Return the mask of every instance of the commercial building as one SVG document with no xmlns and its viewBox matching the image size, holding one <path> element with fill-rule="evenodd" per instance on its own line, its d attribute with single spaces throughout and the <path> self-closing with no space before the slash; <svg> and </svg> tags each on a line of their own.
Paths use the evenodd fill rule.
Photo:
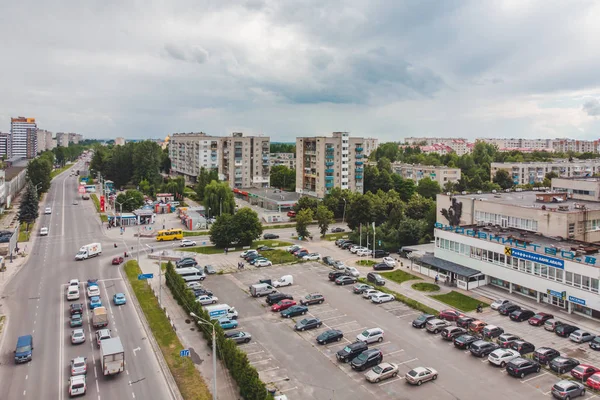
<svg viewBox="0 0 600 400">
<path fill-rule="evenodd" d="M 596 174 L 600 174 L 600 159 L 578 160 L 558 159 L 550 162 L 516 162 L 512 163 L 492 162 L 490 170 L 492 180 L 497 171 L 502 169 L 508 171 L 513 179 L 515 185 L 542 183 L 547 173 L 554 172 L 560 177 L 568 178 L 592 176 Z"/>
<path fill-rule="evenodd" d="M 9 140 L 10 156 L 13 157 L 34 158 L 37 154 L 37 126 L 34 118 L 19 117 L 15 118 L 11 118 L 11 130 Z"/>
<path fill-rule="evenodd" d="M 121 137 L 117 137 L 116 139 L 115 137 L 115 145 L 120 146 L 126 145 L 125 144 L 125 138 Z"/>
<path fill-rule="evenodd" d="M 377 139 L 350 137 L 349 132 L 334 132 L 331 137 L 320 136 L 316 137 L 297 137 L 296 142 L 296 192 L 319 198 L 323 198 L 332 188 L 336 187 L 362 193 L 364 188 L 364 165 L 369 154 L 377 148 Z"/>
<path fill-rule="evenodd" d="M 472 149 L 467 140 L 463 138 L 425 137 L 411 137 L 404 139 L 407 144 L 412 146 L 416 145 L 420 147 L 423 152 L 428 153 L 449 154 L 447 153 L 453 152 L 460 156 L 470 153 Z"/>
<path fill-rule="evenodd" d="M 394 162 L 392 165 L 392 171 L 406 179 L 411 179 L 417 184 L 422 178 L 429 178 L 437 182 L 443 188 L 446 183 L 449 182 L 456 183 L 461 177 L 461 170 L 458 168 L 452 168 L 444 166 L 435 166 L 415 164 L 410 164 L 398 162 Z"/>
<path fill-rule="evenodd" d="M 600 250 L 600 204 L 597 200 L 600 189 L 600 182 L 596 179 L 583 179 L 555 179 L 552 184 L 556 191 L 541 192 L 537 191 L 446 196 L 442 194 L 437 196 L 437 209 L 438 215 L 435 232 L 435 245 L 434 258 L 448 267 L 441 279 L 448 278 L 459 287 L 468 290 L 487 284 L 531 298 L 537 301 L 554 305 L 570 313 L 576 313 L 600 319 L 599 277 Z"/>
<path fill-rule="evenodd" d="M 268 187 L 270 180 L 270 162 L 269 158 L 270 146 L 270 137 L 250 136 L 244 137 L 242 132 L 234 132 L 231 137 L 223 137 L 219 138 L 220 148 L 218 168 L 219 179 L 228 181 L 232 188 Z"/>
<path fill-rule="evenodd" d="M 210 169 L 217 169 L 219 165 L 219 138 L 207 135 L 206 133 L 201 132 L 199 133 L 176 133 L 170 136 L 168 148 L 171 161 L 171 172 L 183 175 L 187 181 L 195 182 L 200 172 L 201 168 Z"/>
<path fill-rule="evenodd" d="M 271 167 L 279 165 L 283 165 L 291 169 L 296 169 L 296 153 L 270 153 L 270 163 Z"/>
</svg>

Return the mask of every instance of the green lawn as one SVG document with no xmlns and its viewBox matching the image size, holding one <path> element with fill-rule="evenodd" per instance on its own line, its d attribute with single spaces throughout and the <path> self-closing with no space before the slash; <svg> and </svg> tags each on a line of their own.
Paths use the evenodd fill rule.
<svg viewBox="0 0 600 400">
<path fill-rule="evenodd" d="M 179 249 L 180 251 L 193 252 L 201 254 L 224 254 L 224 249 L 218 248 L 214 246 L 205 246 L 201 247 L 188 247 Z"/>
<path fill-rule="evenodd" d="M 252 248 L 254 249 L 260 246 L 279 247 L 287 247 L 292 245 L 292 243 L 287 242 L 277 239 L 275 240 L 262 240 L 254 241 L 251 247 Z"/>
<path fill-rule="evenodd" d="M 31 235 L 31 229 L 33 229 L 34 225 L 35 224 L 30 224 L 30 230 L 28 233 L 26 230 L 26 224 L 21 222 L 19 230 L 18 242 L 28 242 Z"/>
<path fill-rule="evenodd" d="M 435 295 L 431 295 L 431 297 L 461 311 L 467 312 L 475 310 L 480 303 L 485 307 L 489 306 L 489 304 L 465 295 L 461 293 L 454 291 L 445 294 Z"/>
<path fill-rule="evenodd" d="M 209 231 L 207 230 L 203 231 L 184 231 L 183 233 L 184 237 L 203 236 L 209 235 Z"/>
<path fill-rule="evenodd" d="M 438 311 L 428 306 L 413 299 L 407 297 L 401 294 L 391 290 L 383 286 L 378 286 L 377 290 L 394 295 L 397 301 L 399 301 L 414 309 L 428 314 L 437 315 Z M 365 278 L 359 278 L 360 283 L 371 284 Z"/>
<path fill-rule="evenodd" d="M 324 238 L 325 239 L 331 241 L 333 241 L 344 238 L 348 238 L 349 232 L 340 232 L 336 233 L 330 233 L 325 235 Z"/>
<path fill-rule="evenodd" d="M 376 264 L 377 264 L 377 262 L 372 260 L 364 259 L 366 260 L 360 260 L 356 261 L 356 264 L 362 266 L 372 266 Z"/>
<path fill-rule="evenodd" d="M 402 270 L 395 270 L 389 272 L 381 273 L 381 275 L 390 280 L 400 284 L 406 281 L 413 280 L 418 280 L 422 279 L 418 277 L 409 273 L 405 272 Z"/>
<path fill-rule="evenodd" d="M 189 400 L 208 400 L 212 398 L 211 394 L 203 378 L 197 370 L 189 357 L 180 357 L 179 352 L 184 348 L 170 324 L 165 314 L 161 309 L 155 296 L 146 281 L 138 281 L 137 276 L 142 272 L 135 261 L 127 261 L 124 267 L 127 277 L 133 288 L 134 293 L 142 309 L 154 336 L 184 399 Z"/>
<path fill-rule="evenodd" d="M 73 164 L 69 164 L 61 168 L 53 170 L 51 173 L 51 178 L 57 177 L 56 176 L 70 168 L 72 165 Z"/>
<path fill-rule="evenodd" d="M 438 285 L 424 282 L 419 282 L 411 285 L 412 288 L 419 291 L 428 292 L 436 292 L 440 290 L 440 288 Z"/>
<path fill-rule="evenodd" d="M 271 251 L 264 251 L 260 253 L 268 259 L 275 265 L 280 264 L 292 263 L 303 262 L 292 254 L 284 250 L 275 249 Z"/>
<path fill-rule="evenodd" d="M 93 193 L 91 194 L 90 195 L 90 199 L 91 198 L 93 202 L 97 212 L 100 213 L 100 203 L 97 195 Z M 100 218 L 102 222 L 107 222 L 108 220 L 108 216 L 104 214 L 100 214 Z"/>
</svg>

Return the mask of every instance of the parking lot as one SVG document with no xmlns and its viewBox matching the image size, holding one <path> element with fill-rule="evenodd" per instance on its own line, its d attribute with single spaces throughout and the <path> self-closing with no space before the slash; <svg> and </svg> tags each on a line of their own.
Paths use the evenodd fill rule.
<svg viewBox="0 0 600 400">
<path fill-rule="evenodd" d="M 307 263 L 299 265 L 248 270 L 233 274 L 212 276 L 208 285 L 223 303 L 236 307 L 239 312 L 239 329 L 252 333 L 252 342 L 241 346 L 259 372 L 261 379 L 268 384 L 277 388 L 291 399 L 362 399 L 366 398 L 479 399 L 483 397 L 493 399 L 520 399 L 549 398 L 551 386 L 560 379 L 545 371 L 518 379 L 506 375 L 503 369 L 488 365 L 487 360 L 473 357 L 468 351 L 455 349 L 451 343 L 442 340 L 439 336 L 412 327 L 411 322 L 419 313 L 398 302 L 393 302 L 376 305 L 352 293 L 352 284 L 341 288 L 328 280 L 329 268 L 319 263 Z M 309 313 L 305 317 L 317 317 L 324 323 L 320 328 L 301 332 L 294 331 L 293 326 L 301 317 L 286 319 L 271 311 L 263 298 L 251 298 L 247 287 L 265 278 L 276 279 L 285 274 L 294 275 L 294 284 L 279 291 L 292 295 L 296 301 L 314 291 L 326 296 L 323 304 L 309 306 Z M 366 381 L 362 372 L 353 371 L 349 364 L 338 363 L 335 354 L 365 329 L 380 327 L 386 332 L 382 343 L 371 344 L 368 348 L 379 348 L 383 354 L 383 361 L 397 363 L 400 369 L 398 377 L 373 384 Z M 575 351 L 575 346 L 551 333 L 523 324 L 515 323 L 488 311 L 479 316 L 489 324 L 496 317 L 501 325 L 511 325 L 531 333 L 522 335 L 537 346 L 551 345 L 551 341 L 563 344 L 552 346 L 561 351 Z M 417 366 L 431 367 L 439 371 L 439 379 L 416 388 L 405 383 L 403 376 L 406 372 Z M 319 346 L 315 340 L 316 336 L 327 329 L 340 329 L 344 334 L 343 341 Z M 547 338 L 548 343 L 538 343 L 534 334 Z M 588 392 L 585 399 L 597 397 Z M 518 335 L 518 330 L 504 328 Z M 582 361 L 582 357 L 566 353 Z"/>
</svg>

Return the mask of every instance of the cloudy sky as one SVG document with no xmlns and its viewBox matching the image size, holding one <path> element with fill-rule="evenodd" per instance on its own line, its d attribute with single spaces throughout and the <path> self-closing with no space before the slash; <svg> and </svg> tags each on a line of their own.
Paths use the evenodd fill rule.
<svg viewBox="0 0 600 400">
<path fill-rule="evenodd" d="M 581 0 L 576 2 L 547 0 L 467 1 L 284 0 L 274 1 L 128 0 L 46 1 L 20 0 L 0 4 L 0 36 L 2 40 L 0 87 L 0 131 L 9 131 L 10 116 L 36 117 L 40 128 L 81 133 L 90 138 L 161 138 L 172 132 L 202 131 L 221 136 L 235 131 L 269 135 L 274 141 L 289 141 L 300 135 L 325 134 L 340 130 L 390 141 L 410 136 L 511 137 L 566 137 L 592 139 L 600 138 L 600 2 Z"/>
</svg>

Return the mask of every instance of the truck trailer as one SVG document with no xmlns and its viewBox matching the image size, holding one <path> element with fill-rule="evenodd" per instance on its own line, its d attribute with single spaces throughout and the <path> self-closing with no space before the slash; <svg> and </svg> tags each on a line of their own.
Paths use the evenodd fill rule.
<svg viewBox="0 0 600 400">
<path fill-rule="evenodd" d="M 121 341 L 119 337 L 112 338 L 101 340 L 101 362 L 103 374 L 105 376 L 118 374 L 124 371 L 124 350 Z"/>
<path fill-rule="evenodd" d="M 231 319 L 237 319 L 239 313 L 233 308 L 226 304 L 217 304 L 215 305 L 211 305 L 205 306 L 205 309 L 208 313 L 211 320 L 215 320 L 224 317 Z"/>
<path fill-rule="evenodd" d="M 92 324 L 95 329 L 102 328 L 108 326 L 108 316 L 107 312 L 106 307 L 98 307 L 93 310 L 92 320 Z"/>
</svg>

